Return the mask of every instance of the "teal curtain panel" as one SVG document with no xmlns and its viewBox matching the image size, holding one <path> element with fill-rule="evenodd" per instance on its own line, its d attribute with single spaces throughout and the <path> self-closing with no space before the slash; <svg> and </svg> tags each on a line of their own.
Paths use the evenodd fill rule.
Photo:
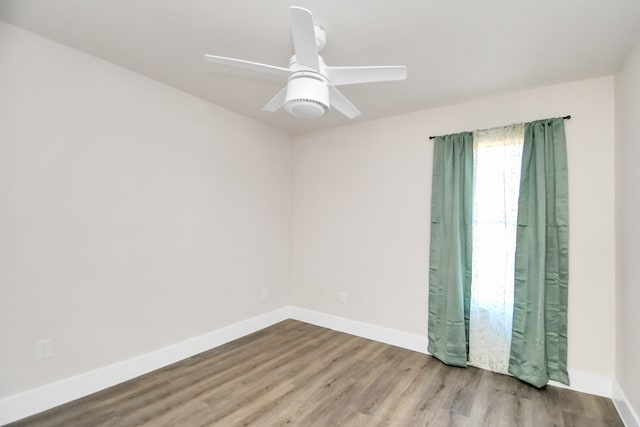
<svg viewBox="0 0 640 427">
<path fill-rule="evenodd" d="M 472 270 L 472 220 L 473 172 L 473 137 L 471 132 L 436 137 L 434 142 L 431 216 L 429 290 L 428 351 L 445 364 L 466 367 L 468 357 L 470 297 Z"/>
<path fill-rule="evenodd" d="M 562 117 L 525 123 L 525 131 L 518 208 L 518 222 L 516 242 L 514 309 L 512 339 L 508 372 L 520 379 L 537 387 L 543 387 L 550 379 L 569 385 L 567 369 L 567 311 L 568 289 L 568 235 L 569 231 L 567 157 L 564 123 Z"/>
</svg>

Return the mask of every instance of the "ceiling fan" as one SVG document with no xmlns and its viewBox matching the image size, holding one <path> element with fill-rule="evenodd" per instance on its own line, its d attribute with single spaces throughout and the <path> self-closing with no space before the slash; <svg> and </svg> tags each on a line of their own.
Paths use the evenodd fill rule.
<svg viewBox="0 0 640 427">
<path fill-rule="evenodd" d="M 406 66 L 389 66 L 335 67 L 327 66 L 319 54 L 326 46 L 326 35 L 323 28 L 314 24 L 312 14 L 303 8 L 292 5 L 289 9 L 294 53 L 287 68 L 258 63 L 244 60 L 205 54 L 205 60 L 213 62 L 281 76 L 288 78 L 287 85 L 281 90 L 262 108 L 266 111 L 274 112 L 283 107 L 292 115 L 302 118 L 316 118 L 325 115 L 332 106 L 351 120 L 362 113 L 335 87 L 343 85 L 385 81 L 404 80 L 407 76 Z"/>
</svg>

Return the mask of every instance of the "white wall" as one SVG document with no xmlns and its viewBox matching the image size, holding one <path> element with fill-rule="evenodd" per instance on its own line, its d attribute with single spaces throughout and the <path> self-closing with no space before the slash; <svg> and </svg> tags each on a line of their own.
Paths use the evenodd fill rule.
<svg viewBox="0 0 640 427">
<path fill-rule="evenodd" d="M 294 137 L 293 263 L 293 305 L 416 334 L 426 335 L 432 144 L 428 136 L 496 126 L 570 114 L 573 118 L 565 123 L 568 142 L 570 209 L 569 368 L 609 378 L 614 375 L 614 84 L 612 76 L 502 95 L 477 101 Z M 346 291 L 350 297 L 347 303 L 339 303 L 338 291 Z"/>
<path fill-rule="evenodd" d="M 118 67 L 0 22 L 0 287 L 0 397 L 141 354 L 283 306 L 288 302 L 291 194 L 291 141 L 288 135 Z M 54 340 L 54 358 L 35 362 L 35 340 L 50 337 Z M 269 299 L 261 300 L 261 288 L 269 288 Z"/>
<path fill-rule="evenodd" d="M 638 185 L 640 184 L 640 170 L 638 164 L 640 157 L 640 80 L 640 43 L 639 43 L 616 78 L 615 92 L 616 96 L 616 151 L 615 155 L 616 171 L 616 275 L 617 288 L 616 309 L 616 378 L 636 413 L 640 414 L 640 273 L 638 266 L 640 255 L 640 193 Z"/>
</svg>

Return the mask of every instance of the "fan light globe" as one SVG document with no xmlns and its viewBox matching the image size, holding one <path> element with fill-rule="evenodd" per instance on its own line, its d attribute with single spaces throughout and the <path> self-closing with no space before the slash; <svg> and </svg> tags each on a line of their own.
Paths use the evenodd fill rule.
<svg viewBox="0 0 640 427">
<path fill-rule="evenodd" d="M 285 110 L 296 117 L 310 119 L 322 117 L 329 111 L 329 94 L 327 82 L 313 76 L 304 75 L 304 76 L 291 78 L 288 83 L 284 106 Z"/>
</svg>

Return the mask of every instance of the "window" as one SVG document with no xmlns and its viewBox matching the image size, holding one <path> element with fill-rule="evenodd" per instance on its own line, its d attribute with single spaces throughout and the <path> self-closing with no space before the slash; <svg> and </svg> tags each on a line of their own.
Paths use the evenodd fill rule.
<svg viewBox="0 0 640 427">
<path fill-rule="evenodd" d="M 524 131 L 523 123 L 505 127 L 474 132 L 473 244 L 469 347 L 469 364 L 501 373 L 508 373 L 512 326 L 514 287 L 514 270 L 519 188 Z"/>
</svg>

